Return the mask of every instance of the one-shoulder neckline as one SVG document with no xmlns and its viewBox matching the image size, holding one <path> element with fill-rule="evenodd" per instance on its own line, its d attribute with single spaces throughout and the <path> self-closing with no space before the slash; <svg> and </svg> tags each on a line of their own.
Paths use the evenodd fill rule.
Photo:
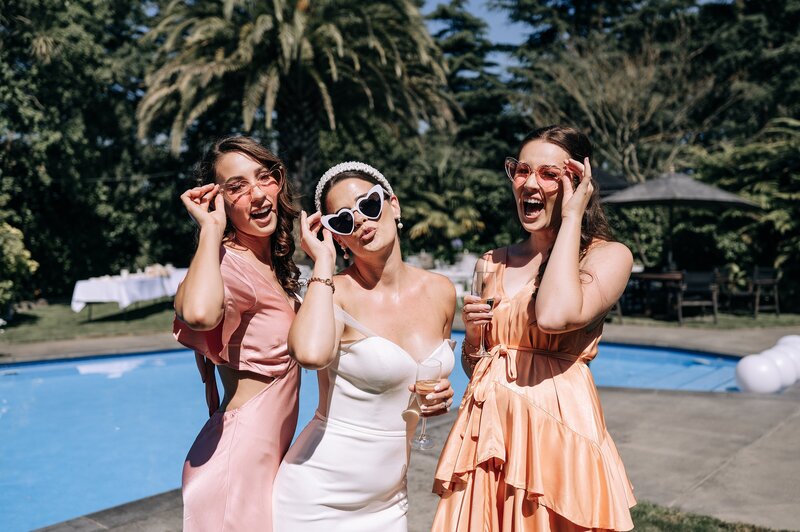
<svg viewBox="0 0 800 532">
<path fill-rule="evenodd" d="M 271 281 L 248 260 L 240 253 L 230 248 L 223 245 L 226 254 L 229 253 L 233 256 L 238 258 L 241 261 L 247 264 L 276 294 L 295 315 L 297 311 L 294 306 L 286 296 L 286 292 L 276 287 L 272 281 Z M 297 301 L 296 297 L 294 300 Z"/>
<path fill-rule="evenodd" d="M 372 338 L 377 338 L 386 341 L 404 353 L 410 360 L 416 364 L 418 364 L 430 359 L 440 350 L 444 344 L 453 341 L 450 339 L 444 339 L 425 357 L 418 360 L 411 353 L 395 342 L 383 336 L 376 333 L 365 326 L 358 320 L 346 311 L 340 305 L 335 305 L 343 314 L 358 324 L 366 331 L 372 334 L 370 335 L 364 335 L 364 337 L 346 343 L 349 347 L 369 339 Z M 363 331 L 359 331 L 363 335 Z"/>
</svg>

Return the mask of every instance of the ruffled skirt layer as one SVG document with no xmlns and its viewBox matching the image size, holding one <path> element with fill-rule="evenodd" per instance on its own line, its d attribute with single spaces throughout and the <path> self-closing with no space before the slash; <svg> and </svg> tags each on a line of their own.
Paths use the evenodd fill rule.
<svg viewBox="0 0 800 532">
<path fill-rule="evenodd" d="M 492 358 L 480 361 L 440 459 L 435 476 L 434 490 L 441 498 L 432 530 L 445 532 L 477 531 L 588 530 L 631 530 L 633 526 L 629 510 L 635 500 L 621 460 L 606 427 L 591 373 L 583 362 L 529 353 L 502 350 Z"/>
</svg>

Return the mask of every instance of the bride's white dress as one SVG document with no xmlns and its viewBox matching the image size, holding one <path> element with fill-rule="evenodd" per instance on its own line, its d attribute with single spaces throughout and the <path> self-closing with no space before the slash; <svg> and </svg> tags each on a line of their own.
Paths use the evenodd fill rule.
<svg viewBox="0 0 800 532">
<path fill-rule="evenodd" d="M 275 532 L 406 532 L 408 441 L 416 426 L 416 416 L 402 417 L 412 398 L 407 386 L 415 382 L 417 361 L 397 344 L 373 333 L 340 308 L 336 307 L 337 318 L 365 336 L 361 339 L 342 345 L 334 362 L 325 369 L 329 382 L 326 402 L 322 396 L 319 404 L 327 411 L 318 411 L 285 456 L 275 481 L 273 514 Z M 454 365 L 453 343 L 446 339 L 428 356 L 442 361 L 442 377 L 449 375 Z"/>
</svg>

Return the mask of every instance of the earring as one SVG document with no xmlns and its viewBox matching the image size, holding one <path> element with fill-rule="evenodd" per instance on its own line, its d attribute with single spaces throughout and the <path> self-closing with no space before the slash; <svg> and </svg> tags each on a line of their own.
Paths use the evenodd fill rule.
<svg viewBox="0 0 800 532">
<path fill-rule="evenodd" d="M 341 244 L 340 245 L 340 246 L 343 252 L 343 258 L 347 261 L 350 257 L 349 253 L 348 248 Z"/>
<path fill-rule="evenodd" d="M 394 221 L 396 221 L 397 227 L 398 229 L 402 229 L 404 227 L 400 217 L 399 217 Z"/>
</svg>

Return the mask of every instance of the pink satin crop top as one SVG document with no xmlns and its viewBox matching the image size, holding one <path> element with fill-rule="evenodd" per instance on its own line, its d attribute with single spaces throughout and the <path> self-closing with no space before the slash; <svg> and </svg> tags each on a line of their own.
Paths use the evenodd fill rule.
<svg viewBox="0 0 800 532">
<path fill-rule="evenodd" d="M 173 325 L 173 334 L 177 341 L 217 365 L 225 365 L 234 369 L 250 371 L 264 376 L 281 377 L 296 363 L 288 356 L 287 343 L 288 332 L 295 315 L 295 310 L 284 295 L 284 291 L 269 280 L 242 256 L 222 246 L 220 265 L 224 288 L 224 317 L 217 327 L 208 331 L 195 331 L 176 316 Z"/>
</svg>

